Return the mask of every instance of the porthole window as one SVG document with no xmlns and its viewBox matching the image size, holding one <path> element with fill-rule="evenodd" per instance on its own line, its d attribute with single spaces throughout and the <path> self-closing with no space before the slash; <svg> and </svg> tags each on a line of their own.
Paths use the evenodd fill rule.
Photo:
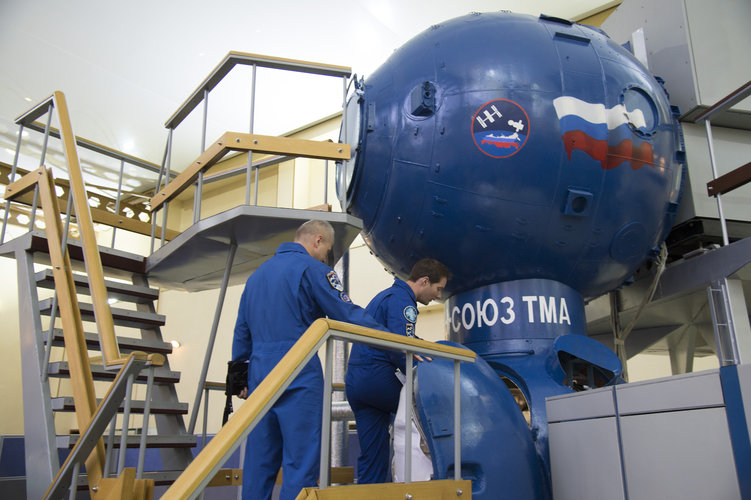
<svg viewBox="0 0 751 500">
<path fill-rule="evenodd" d="M 644 89 L 634 86 L 625 89 L 622 95 L 622 101 L 629 125 L 634 132 L 641 136 L 651 136 L 655 131 L 659 123 L 659 117 L 656 104 L 652 98 Z"/>
</svg>

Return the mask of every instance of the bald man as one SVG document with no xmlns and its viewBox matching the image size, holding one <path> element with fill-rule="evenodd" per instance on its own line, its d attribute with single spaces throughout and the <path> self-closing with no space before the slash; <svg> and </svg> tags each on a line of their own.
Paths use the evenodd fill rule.
<svg viewBox="0 0 751 500">
<path fill-rule="evenodd" d="M 381 330 L 385 328 L 362 309 L 351 302 L 335 272 L 327 264 L 334 242 L 334 229 L 327 221 L 311 220 L 299 227 L 293 242 L 281 243 L 273 257 L 259 267 L 248 279 L 241 298 L 233 339 L 232 361 L 249 360 L 248 389 L 239 397 L 247 397 L 276 365 L 315 319 L 326 317 Z M 318 356 L 314 356 L 247 438 L 242 491 L 244 500 L 262 500 L 271 498 L 278 470 L 282 465 L 284 477 L 279 500 L 295 500 L 302 488 L 316 486 L 319 472 L 323 391 L 323 374 Z"/>
</svg>

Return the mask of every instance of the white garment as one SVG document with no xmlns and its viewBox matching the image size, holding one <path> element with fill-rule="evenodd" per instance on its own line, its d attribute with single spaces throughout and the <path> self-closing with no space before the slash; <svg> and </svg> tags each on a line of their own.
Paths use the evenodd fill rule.
<svg viewBox="0 0 751 500">
<path fill-rule="evenodd" d="M 405 407 L 406 387 L 402 387 L 399 404 L 393 426 L 393 451 L 392 476 L 394 482 L 404 482 L 406 477 L 405 468 L 405 432 L 406 428 L 405 421 Z M 429 481 L 433 472 L 432 462 L 430 458 L 423 453 L 420 447 L 421 436 L 413 420 L 411 427 L 411 481 Z M 417 418 L 413 411 L 413 419 Z"/>
</svg>

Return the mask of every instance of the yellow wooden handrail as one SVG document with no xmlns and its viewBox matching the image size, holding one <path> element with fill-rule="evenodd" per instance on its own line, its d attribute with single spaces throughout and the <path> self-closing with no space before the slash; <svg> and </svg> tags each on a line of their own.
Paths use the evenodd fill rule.
<svg viewBox="0 0 751 500">
<path fill-rule="evenodd" d="M 474 352 L 464 349 L 435 343 L 332 320 L 318 318 L 306 331 L 255 390 L 235 414 L 204 448 L 161 498 L 165 500 L 183 500 L 192 497 L 207 484 L 231 453 L 235 450 L 305 365 L 325 342 L 330 337 L 336 338 L 338 333 L 342 332 L 348 334 L 347 340 L 353 340 L 352 335 L 360 342 L 367 343 L 376 339 L 379 344 L 388 343 L 392 349 L 411 351 L 435 357 L 446 357 L 462 361 L 473 362 L 476 356 Z"/>
<path fill-rule="evenodd" d="M 7 200 L 16 200 L 38 186 L 40 202 L 45 223 L 50 257 L 63 330 L 64 342 L 70 368 L 70 376 L 77 421 L 80 429 L 86 429 L 96 412 L 96 397 L 84 334 L 83 326 L 69 253 L 62 248 L 63 230 L 53 176 L 50 170 L 43 166 L 7 186 L 5 196 Z M 62 92 L 55 91 L 52 96 L 29 112 L 29 116 L 36 115 L 44 111 L 51 113 L 53 107 L 57 110 L 61 140 L 70 178 L 70 192 L 73 198 L 84 258 L 103 358 L 103 364 L 108 367 L 123 365 L 127 359 L 121 358 L 115 334 L 111 310 L 108 303 L 104 274 L 80 165 L 66 101 Z M 103 478 L 104 446 L 101 437 L 85 463 L 92 496 L 97 499 L 98 485 Z"/>
<path fill-rule="evenodd" d="M 76 148 L 76 141 L 73 133 L 66 101 L 63 92 L 55 91 L 52 96 L 44 101 L 51 101 L 57 112 L 59 123 L 61 140 L 70 178 L 70 191 L 73 199 L 87 274 L 89 279 L 95 318 L 98 330 L 103 358 L 103 362 L 106 367 L 123 365 L 124 360 L 120 354 L 115 335 L 111 311 L 108 302 L 103 270 L 81 168 Z M 34 187 L 38 181 L 42 181 L 46 169 L 42 167 L 36 171 L 31 173 L 6 187 L 6 199 L 11 200 L 17 199 Z M 57 213 L 59 218 L 59 212 L 56 194 L 42 211 Z M 54 194 L 54 180 L 50 187 Z"/>
<path fill-rule="evenodd" d="M 95 318 L 99 334 L 104 366 L 122 365 L 123 361 L 120 354 L 116 339 L 110 306 L 107 300 L 107 294 L 101 260 L 85 189 L 82 173 L 76 147 L 76 141 L 72 129 L 66 100 L 62 92 L 55 91 L 53 95 L 54 105 L 57 110 L 64 155 L 66 159 L 70 178 L 70 189 L 73 194 L 73 199 L 84 257 L 85 264 L 90 286 Z"/>
<path fill-rule="evenodd" d="M 78 426 L 82 429 L 88 426 L 97 408 L 94 385 L 85 342 L 83 325 L 77 298 L 69 254 L 61 249 L 63 229 L 56 200 L 52 173 L 43 166 L 10 185 L 6 192 L 6 198 L 10 200 L 32 189 L 35 185 L 39 185 L 39 197 L 46 226 L 48 245 L 63 331 L 65 348 L 70 370 L 71 383 Z M 97 484 L 102 477 L 104 460 L 104 446 L 101 438 L 85 463 L 90 484 Z"/>
<path fill-rule="evenodd" d="M 205 172 L 230 152 L 235 151 L 286 155 L 292 157 L 302 157 L 335 160 L 333 161 L 350 159 L 350 146 L 347 144 L 299 139 L 234 132 L 225 132 L 219 139 L 210 146 L 189 166 L 150 199 L 150 209 L 152 213 L 158 209 L 165 203 L 173 199 L 194 183 L 201 172 Z"/>
</svg>

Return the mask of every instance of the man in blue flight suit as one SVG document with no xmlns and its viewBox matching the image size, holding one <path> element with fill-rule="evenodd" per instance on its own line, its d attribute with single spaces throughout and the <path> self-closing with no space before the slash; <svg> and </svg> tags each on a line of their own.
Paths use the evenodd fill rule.
<svg viewBox="0 0 751 500">
<path fill-rule="evenodd" d="M 397 410 L 402 383 L 395 373 L 398 368 L 402 374 L 406 373 L 404 353 L 383 350 L 355 343 L 351 351 L 346 378 L 346 394 L 356 420 L 360 451 L 357 464 L 358 484 L 380 483 L 390 481 L 389 466 L 389 427 Z M 396 334 L 414 337 L 417 314 L 417 302 L 427 305 L 431 300 L 440 298 L 442 291 L 451 275 L 446 266 L 434 259 L 425 258 L 415 264 L 406 282 L 396 278 L 393 285 L 373 298 L 366 309 L 377 321 L 386 325 L 386 330 Z M 418 356 L 414 356 L 418 360 L 423 360 Z"/>
<path fill-rule="evenodd" d="M 249 360 L 248 387 L 239 397 L 245 398 L 277 364 L 313 321 L 324 316 L 381 330 L 385 329 L 362 309 L 351 302 L 335 272 L 325 263 L 334 243 L 334 230 L 327 221 L 311 220 L 298 228 L 293 242 L 281 243 L 273 257 L 259 267 L 248 279 L 241 298 L 233 339 L 232 361 Z M 280 500 L 294 500 L 303 487 L 316 486 L 319 472 L 323 391 L 323 376 L 319 358 L 314 356 L 247 438 L 245 453 L 242 494 L 244 500 L 270 499 L 280 465 L 283 469 L 283 481 Z"/>
</svg>

